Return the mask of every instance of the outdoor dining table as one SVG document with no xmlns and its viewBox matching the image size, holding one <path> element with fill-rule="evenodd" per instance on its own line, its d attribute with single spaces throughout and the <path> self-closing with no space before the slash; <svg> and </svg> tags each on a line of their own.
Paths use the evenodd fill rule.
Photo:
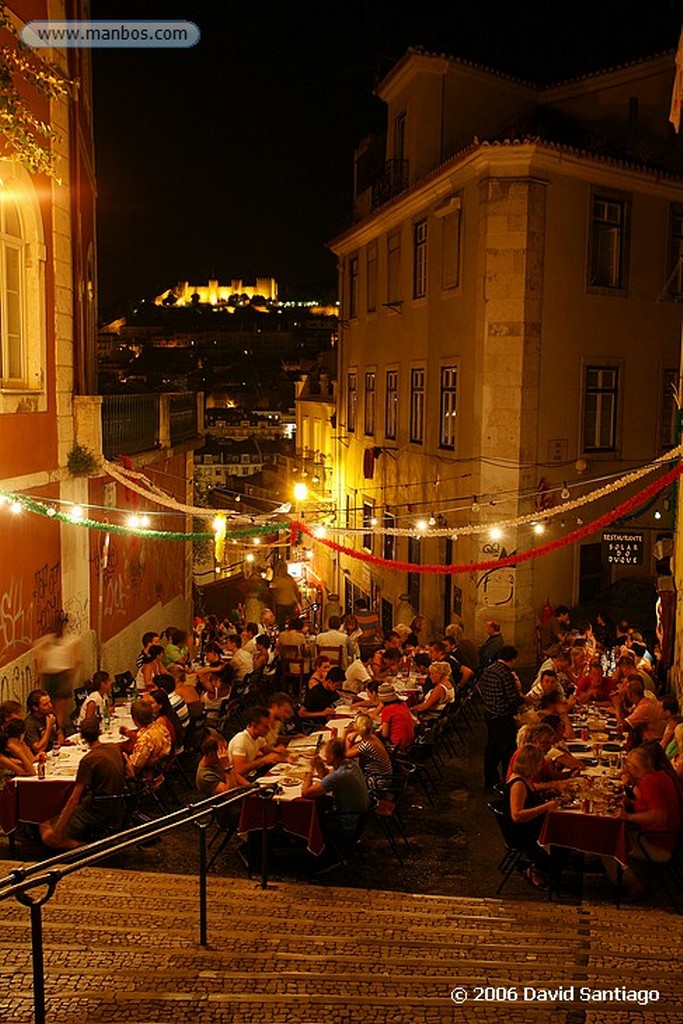
<svg viewBox="0 0 683 1024">
<path fill-rule="evenodd" d="M 78 766 L 89 748 L 70 742 L 48 754 L 45 764 L 45 779 L 36 776 L 18 776 L 6 780 L 5 785 L 0 795 L 0 826 L 5 834 L 12 836 L 19 824 L 37 825 L 57 815 L 66 803 L 75 783 Z M 121 724 L 134 729 L 134 725 L 128 713 L 121 711 L 112 720 L 110 729 L 103 731 L 100 738 L 102 742 L 124 743 L 127 739 L 119 734 Z"/>
</svg>

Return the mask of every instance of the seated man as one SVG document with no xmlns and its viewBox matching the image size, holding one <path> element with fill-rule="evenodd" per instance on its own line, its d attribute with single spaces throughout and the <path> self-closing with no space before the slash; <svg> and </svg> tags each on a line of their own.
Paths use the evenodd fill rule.
<svg viewBox="0 0 683 1024">
<path fill-rule="evenodd" d="M 311 689 L 307 690 L 303 703 L 299 708 L 298 715 L 303 720 L 310 720 L 320 722 L 324 721 L 329 717 L 331 708 L 338 701 L 340 688 L 345 681 L 345 671 L 339 667 L 335 666 L 328 671 L 326 678 Z"/>
<path fill-rule="evenodd" d="M 40 826 L 41 838 L 46 845 L 59 849 L 74 849 L 95 837 L 101 829 L 116 830 L 122 825 L 124 807 L 122 798 L 125 790 L 125 769 L 121 750 L 117 744 L 99 742 L 100 724 L 96 716 L 84 720 L 79 727 L 79 734 L 89 747 L 89 751 L 79 763 L 75 785 L 64 807 L 58 816 Z"/>
<path fill-rule="evenodd" d="M 160 637 L 157 631 L 148 631 L 143 634 L 141 641 L 141 650 L 136 659 L 136 670 L 140 670 L 145 661 L 150 649 L 154 645 L 160 645 Z"/>
<path fill-rule="evenodd" d="M 360 692 L 364 685 L 371 677 L 366 667 L 359 658 L 353 658 L 349 663 L 346 669 L 343 689 L 356 693 Z"/>
<path fill-rule="evenodd" d="M 542 652 L 547 658 L 556 655 L 564 642 L 570 628 L 570 611 L 565 605 L 558 605 L 555 611 L 540 628 L 540 643 Z"/>
<path fill-rule="evenodd" d="M 661 740 L 666 724 L 661 704 L 657 701 L 645 696 L 642 680 L 638 674 L 634 673 L 627 677 L 625 693 L 621 697 L 615 694 L 614 703 L 618 726 L 628 726 L 632 733 L 634 745 L 650 740 Z"/>
<path fill-rule="evenodd" d="M 239 687 L 243 682 L 245 676 L 253 672 L 254 668 L 253 656 L 246 650 L 242 648 L 242 638 L 240 634 L 235 633 L 227 636 L 225 642 L 226 653 L 228 654 L 230 667 L 232 671 L 235 684 Z"/>
<path fill-rule="evenodd" d="M 337 647 L 341 649 L 341 667 L 345 669 L 347 668 L 349 661 L 353 659 L 353 647 L 350 641 L 349 635 L 341 630 L 341 619 L 338 615 L 333 615 L 329 618 L 327 630 L 318 634 L 315 640 L 316 648 L 326 647 L 333 648 Z"/>
<path fill-rule="evenodd" d="M 611 696 L 615 688 L 613 680 L 605 675 L 600 661 L 590 661 L 587 674 L 578 680 L 575 697 L 576 702 L 580 704 L 592 702 L 606 704 L 611 704 Z"/>
<path fill-rule="evenodd" d="M 247 775 L 251 772 L 287 760 L 286 749 L 282 746 L 271 749 L 268 745 L 266 738 L 271 728 L 269 711 L 265 707 L 255 706 L 246 711 L 245 715 L 247 723 L 246 728 L 231 738 L 228 748 L 229 757 L 232 763 L 235 783 L 242 786 L 250 784 Z"/>
<path fill-rule="evenodd" d="M 268 706 L 270 727 L 269 731 L 265 738 L 268 747 L 274 749 L 287 743 L 297 733 L 293 718 L 293 705 L 291 696 L 283 692 L 276 692 L 271 695 Z"/>
<path fill-rule="evenodd" d="M 566 698 L 574 688 L 568 673 L 570 665 L 570 657 L 564 650 L 551 657 L 547 658 L 541 665 L 535 679 L 526 696 L 533 702 L 539 700 L 543 693 L 548 691 L 542 684 L 542 677 L 548 673 L 554 673 L 556 680 L 554 688 L 560 690 Z"/>
<path fill-rule="evenodd" d="M 629 752 L 624 773 L 634 788 L 634 801 L 626 801 L 622 817 L 636 829 L 631 838 L 628 866 L 623 875 L 623 882 L 629 899 L 642 899 L 647 890 L 635 871 L 634 861 L 649 859 L 661 863 L 671 859 L 682 826 L 681 803 L 680 794 L 674 778 L 668 771 L 655 769 L 655 761 L 651 745 L 647 744 Z M 613 858 L 602 860 L 608 875 L 614 880 L 617 871 Z M 639 830 L 646 834 L 638 839 Z"/>
<path fill-rule="evenodd" d="M 131 754 L 124 754 L 127 775 L 131 777 L 140 776 L 144 777 L 153 775 L 154 771 L 170 755 L 172 747 L 172 737 L 163 722 L 154 720 L 154 714 L 151 704 L 144 700 L 134 701 L 131 707 L 131 716 L 138 731 L 130 730 L 122 725 L 120 729 L 121 734 L 135 740 Z"/>
<path fill-rule="evenodd" d="M 28 714 L 25 719 L 25 738 L 26 742 L 34 754 L 50 752 L 55 741 L 63 739 L 63 735 L 59 732 L 51 698 L 45 689 L 39 688 L 30 692 L 27 699 Z"/>
<path fill-rule="evenodd" d="M 309 771 L 304 778 L 302 790 L 302 798 L 313 798 L 331 794 L 334 798 L 334 814 L 327 817 L 325 824 L 325 831 L 333 846 L 341 840 L 342 846 L 355 836 L 365 814 L 370 806 L 369 792 L 362 772 L 358 763 L 346 757 L 344 741 L 337 739 L 331 739 L 324 746 L 322 759 L 317 755 L 312 761 L 312 767 L 320 777 L 320 781 L 313 781 L 313 772 Z"/>
<path fill-rule="evenodd" d="M 196 674 L 197 683 L 210 698 L 221 699 L 230 695 L 233 678 L 232 668 L 224 658 L 220 646 L 215 642 L 208 642 L 205 648 L 205 665 L 197 669 Z"/>
</svg>

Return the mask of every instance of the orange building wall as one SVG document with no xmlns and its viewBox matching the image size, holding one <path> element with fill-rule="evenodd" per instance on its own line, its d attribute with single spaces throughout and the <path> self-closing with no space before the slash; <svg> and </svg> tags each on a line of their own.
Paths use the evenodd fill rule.
<svg viewBox="0 0 683 1024">
<path fill-rule="evenodd" d="M 0 665 L 8 662 L 29 650 L 34 640 L 52 629 L 55 614 L 61 607 L 60 529 L 58 522 L 25 512 L 15 516 L 6 505 L 0 511 L 0 521 L 2 558 L 0 562 Z M 34 491 L 35 497 L 48 498 L 58 496 L 58 488 L 53 486 Z"/>
<path fill-rule="evenodd" d="M 104 573 L 102 629 L 101 642 L 106 642 L 157 603 L 165 604 L 175 596 L 184 592 L 185 566 L 185 552 L 183 543 L 117 535 L 111 535 L 107 568 Z M 185 474 L 185 456 L 179 456 L 157 464 L 155 469 L 148 465 L 144 471 L 156 484 L 171 492 L 175 491 L 181 501 L 185 489 L 179 485 Z M 99 561 L 105 534 L 93 531 L 90 538 L 91 628 L 98 629 Z M 140 513 L 161 508 L 147 505 L 142 498 L 117 484 L 117 507 Z M 173 514 L 153 517 L 153 528 L 173 531 L 185 531 L 185 518 Z M 105 477 L 90 481 L 90 503 L 103 505 Z M 181 626 L 181 623 L 160 623 L 157 628 L 162 629 L 169 625 Z"/>
</svg>

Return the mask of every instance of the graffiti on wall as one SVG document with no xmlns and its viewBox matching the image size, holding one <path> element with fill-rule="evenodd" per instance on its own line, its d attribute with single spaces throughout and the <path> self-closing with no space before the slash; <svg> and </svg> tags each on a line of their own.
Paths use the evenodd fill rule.
<svg viewBox="0 0 683 1024">
<path fill-rule="evenodd" d="M 506 566 L 489 570 L 481 575 L 477 581 L 476 586 L 481 593 L 483 604 L 488 607 L 498 607 L 513 603 L 515 588 L 515 566 Z M 494 558 L 503 559 L 516 552 L 509 552 L 497 542 L 488 542 L 482 546 L 481 551 L 482 557 L 488 559 Z"/>
<path fill-rule="evenodd" d="M 57 615 L 61 608 L 60 566 L 58 562 L 51 566 L 45 565 L 34 574 L 33 607 L 33 615 L 34 635 L 38 637 L 53 631 Z"/>
</svg>

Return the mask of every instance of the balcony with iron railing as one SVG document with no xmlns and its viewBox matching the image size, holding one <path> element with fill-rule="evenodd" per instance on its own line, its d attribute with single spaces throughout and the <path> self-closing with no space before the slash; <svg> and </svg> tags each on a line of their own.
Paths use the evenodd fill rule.
<svg viewBox="0 0 683 1024">
<path fill-rule="evenodd" d="M 100 396 L 78 396 L 74 398 L 75 440 L 97 456 L 101 454 L 106 458 L 113 459 L 120 455 L 133 456 L 190 443 L 196 438 L 196 447 L 203 443 L 203 413 L 204 395 L 199 393 L 163 393 L 159 394 L 115 394 Z"/>
<path fill-rule="evenodd" d="M 393 159 L 385 162 L 383 166 L 376 174 L 371 183 L 371 205 L 373 209 L 385 203 L 406 189 L 409 183 L 409 163 L 407 159 Z"/>
</svg>

